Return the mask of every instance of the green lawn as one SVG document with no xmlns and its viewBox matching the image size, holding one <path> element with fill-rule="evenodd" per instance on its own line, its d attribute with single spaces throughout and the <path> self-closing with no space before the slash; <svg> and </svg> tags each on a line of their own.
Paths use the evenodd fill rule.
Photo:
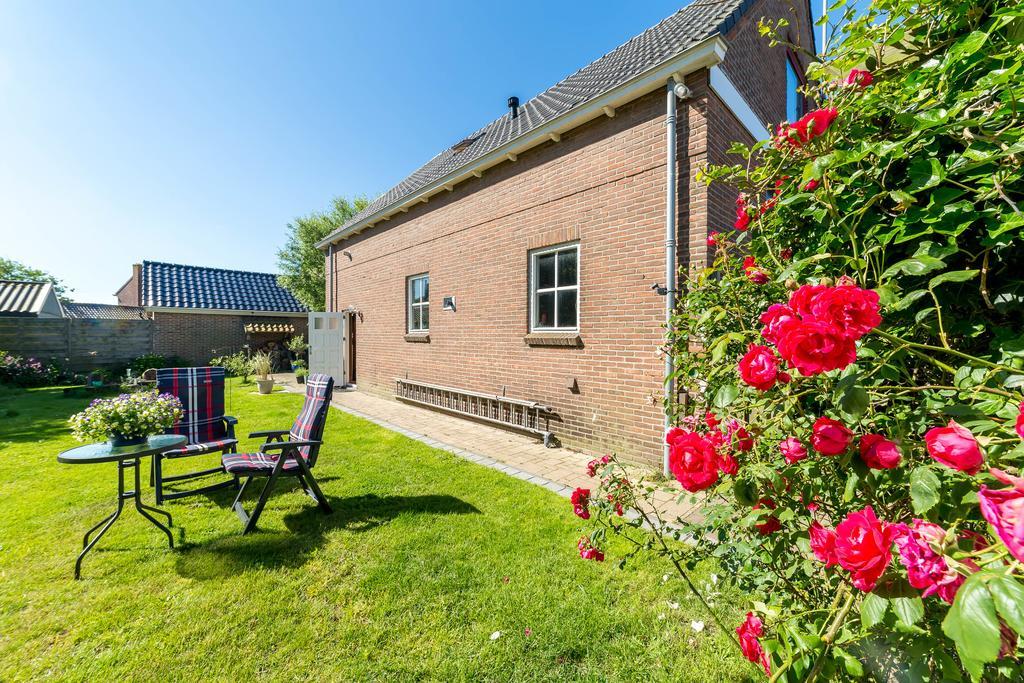
<svg viewBox="0 0 1024 683">
<path fill-rule="evenodd" d="M 335 511 L 327 517 L 294 487 L 271 498 L 256 533 L 242 538 L 229 493 L 174 501 L 164 507 L 174 515 L 177 550 L 169 551 L 164 536 L 129 508 L 84 562 L 82 582 L 71 579 L 82 533 L 114 508 L 116 465 L 60 465 L 56 453 L 75 445 L 64 425 L 67 417 L 87 404 L 53 389 L 22 391 L 0 387 L 0 680 L 413 680 L 740 680 L 750 672 L 675 578 L 662 582 L 668 567 L 656 559 L 619 570 L 612 561 L 599 564 L 581 561 L 574 550 L 580 527 L 567 501 L 542 488 L 465 461 L 332 409 L 316 474 Z M 239 417 L 241 433 L 289 425 L 302 400 L 296 394 L 255 395 L 250 387 L 230 385 L 229 412 Z M 690 628 L 691 618 L 709 623 L 702 633 Z"/>
</svg>

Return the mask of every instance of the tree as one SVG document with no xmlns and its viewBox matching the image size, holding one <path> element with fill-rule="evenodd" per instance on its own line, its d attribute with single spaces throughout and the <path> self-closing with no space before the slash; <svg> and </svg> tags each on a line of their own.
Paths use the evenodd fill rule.
<svg viewBox="0 0 1024 683">
<path fill-rule="evenodd" d="M 0 280 L 47 282 L 51 283 L 57 296 L 63 300 L 67 299 L 67 294 L 74 290 L 67 288 L 63 281 L 45 271 L 31 267 L 16 261 L 0 257 Z"/>
<path fill-rule="evenodd" d="M 343 197 L 334 197 L 331 208 L 328 212 L 315 211 L 288 224 L 288 238 L 284 247 L 278 252 L 279 282 L 301 302 L 312 310 L 322 310 L 325 305 L 325 254 L 315 245 L 333 231 L 340 227 L 369 204 L 365 196 L 358 196 L 350 200 Z"/>
</svg>

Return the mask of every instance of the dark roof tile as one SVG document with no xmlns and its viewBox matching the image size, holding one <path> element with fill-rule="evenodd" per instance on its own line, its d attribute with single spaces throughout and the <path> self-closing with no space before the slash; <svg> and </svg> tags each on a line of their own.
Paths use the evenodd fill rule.
<svg viewBox="0 0 1024 683">
<path fill-rule="evenodd" d="M 215 309 L 273 312 L 303 312 L 307 310 L 289 291 L 279 285 L 275 274 L 242 271 L 145 261 L 141 273 L 142 304 L 147 307 Z"/>
</svg>

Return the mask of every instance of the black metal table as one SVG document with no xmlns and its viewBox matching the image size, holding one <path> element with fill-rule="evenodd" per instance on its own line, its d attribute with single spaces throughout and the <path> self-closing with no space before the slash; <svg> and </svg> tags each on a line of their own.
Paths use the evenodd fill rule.
<svg viewBox="0 0 1024 683">
<path fill-rule="evenodd" d="M 174 525 L 169 512 L 142 504 L 141 498 L 139 466 L 141 458 L 183 446 L 188 441 L 184 435 L 158 435 L 150 437 L 145 443 L 134 446 L 114 447 L 107 443 L 86 445 L 61 452 L 58 456 L 58 462 L 69 464 L 90 464 L 110 462 L 117 462 L 119 479 L 117 507 L 113 513 L 99 522 L 86 533 L 83 539 L 83 549 L 77 559 L 75 567 L 75 579 L 79 579 L 82 562 L 85 556 L 120 516 L 126 500 L 132 499 L 139 513 L 160 529 L 167 535 L 170 546 L 173 550 L 173 539 L 170 529 L 162 524 L 148 512 L 153 512 L 167 517 L 169 527 Z M 125 491 L 125 469 L 134 469 L 134 489 Z M 90 542 L 90 537 L 98 528 L 99 532 Z"/>
</svg>

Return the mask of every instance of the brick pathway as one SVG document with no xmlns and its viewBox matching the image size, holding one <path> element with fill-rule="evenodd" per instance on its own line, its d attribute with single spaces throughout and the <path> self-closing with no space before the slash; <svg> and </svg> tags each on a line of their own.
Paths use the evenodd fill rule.
<svg viewBox="0 0 1024 683">
<path fill-rule="evenodd" d="M 336 391 L 332 403 L 334 407 L 406 436 L 516 477 L 545 487 L 567 498 L 576 486 L 591 487 L 596 483 L 586 475 L 586 463 L 600 454 L 578 452 L 564 447 L 547 449 L 537 438 L 455 416 L 355 390 Z M 658 492 L 655 500 L 665 519 L 691 515 L 695 512 L 690 506 L 676 504 L 674 494 Z M 289 376 L 275 375 L 276 379 L 291 390 L 302 390 Z"/>
</svg>

